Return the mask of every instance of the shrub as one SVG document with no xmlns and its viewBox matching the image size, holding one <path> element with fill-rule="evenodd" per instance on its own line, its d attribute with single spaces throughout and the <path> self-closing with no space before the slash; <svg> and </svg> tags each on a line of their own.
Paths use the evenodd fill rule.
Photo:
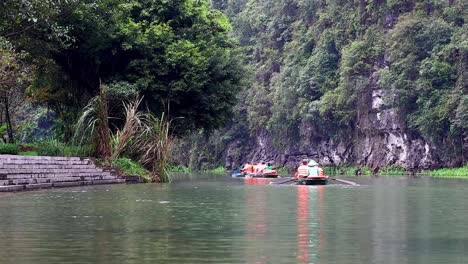
<svg viewBox="0 0 468 264">
<path fill-rule="evenodd" d="M 129 175 L 133 175 L 138 176 L 142 178 L 146 181 L 150 181 L 151 179 L 149 175 L 149 171 L 147 170 L 140 164 L 127 158 L 119 158 L 115 160 L 114 160 L 112 164 L 114 166 L 121 170 L 124 174 Z"/>
<path fill-rule="evenodd" d="M 278 174 L 283 175 L 291 174 L 290 173 L 290 169 L 288 167 L 284 166 L 280 167 L 277 170 Z"/>
<path fill-rule="evenodd" d="M 56 140 L 47 140 L 49 141 L 44 141 L 37 144 L 37 153 L 41 156 L 63 156 L 63 153 L 64 145 Z"/>
<path fill-rule="evenodd" d="M 4 154 L 17 155 L 20 151 L 18 145 L 14 144 L 0 144 L 0 154 Z"/>
<path fill-rule="evenodd" d="M 174 165 L 169 168 L 169 171 L 173 173 L 190 173 L 193 171 L 190 168 L 183 165 Z"/>
<path fill-rule="evenodd" d="M 39 156 L 53 156 L 76 157 L 86 157 L 93 156 L 94 149 L 91 145 L 76 146 L 70 145 L 66 145 L 63 143 L 56 140 L 47 140 L 49 141 L 44 141 L 37 143 L 35 149 Z"/>
<path fill-rule="evenodd" d="M 68 146 L 64 146 L 63 151 L 63 156 L 68 157 L 88 157 L 93 156 L 93 154 L 94 150 L 92 146 L 87 145 L 81 146 L 70 146 L 66 145 Z"/>
<path fill-rule="evenodd" d="M 384 167 L 380 169 L 379 174 L 380 175 L 390 175 L 388 176 L 397 175 L 406 175 L 407 173 L 406 169 L 401 167 L 395 166 L 387 166 L 389 167 Z"/>
</svg>

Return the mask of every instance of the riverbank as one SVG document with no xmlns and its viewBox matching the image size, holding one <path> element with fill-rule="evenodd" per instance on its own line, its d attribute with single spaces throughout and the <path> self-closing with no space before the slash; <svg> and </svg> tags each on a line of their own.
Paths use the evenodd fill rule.
<svg viewBox="0 0 468 264">
<path fill-rule="evenodd" d="M 423 171 L 419 173 L 417 175 L 434 177 L 449 178 L 467 178 L 468 180 L 468 165 L 465 165 L 467 166 L 456 168 L 444 168 L 436 170 L 430 171 Z"/>
<path fill-rule="evenodd" d="M 390 166 L 381 168 L 378 170 L 373 170 L 367 166 L 349 166 L 339 167 L 323 166 L 326 175 L 345 176 L 404 176 L 406 175 L 430 177 L 457 178 L 468 178 L 468 165 L 463 167 L 449 168 L 444 168 L 433 170 L 425 170 L 415 173 L 399 166 Z M 176 173 L 189 173 L 194 172 L 187 167 L 182 165 L 178 165 L 171 168 L 171 172 Z M 224 174 L 228 171 L 222 167 L 218 167 L 213 169 L 200 171 L 205 173 Z M 284 166 L 276 169 L 280 175 L 290 175 L 295 172 Z"/>
<path fill-rule="evenodd" d="M 376 172 L 370 168 L 366 166 L 359 167 L 355 166 L 345 167 L 324 167 L 325 173 L 328 175 L 335 175 L 358 176 L 397 176 L 412 175 L 432 177 L 455 178 L 468 178 L 468 165 L 463 167 L 449 168 L 444 168 L 433 170 L 425 170 L 418 172 L 414 173 L 404 168 L 396 166 L 385 167 L 381 168 Z"/>
</svg>

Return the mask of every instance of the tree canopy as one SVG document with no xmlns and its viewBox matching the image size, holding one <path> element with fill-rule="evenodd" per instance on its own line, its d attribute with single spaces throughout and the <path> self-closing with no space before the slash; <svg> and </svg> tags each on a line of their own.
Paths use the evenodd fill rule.
<svg viewBox="0 0 468 264">
<path fill-rule="evenodd" d="M 35 101 L 47 104 L 60 113 L 63 119 L 71 121 L 90 98 L 98 93 L 100 83 L 111 86 L 122 94 L 135 92 L 144 95 L 144 106 L 156 113 L 167 112 L 173 117 L 182 117 L 178 123 L 183 129 L 198 128 L 212 129 L 221 126 L 229 116 L 232 107 L 236 102 L 236 95 L 242 87 L 245 69 L 243 58 L 236 41 L 229 33 L 231 29 L 230 23 L 222 12 L 212 8 L 207 0 L 152 1 L 148 0 L 90 0 L 80 1 L 70 0 L 26 1 L 15 0 L 2 3 L 0 34 L 18 48 L 29 53 L 31 62 L 38 65 L 36 77 L 28 92 Z M 15 23 L 4 23 L 11 20 Z"/>
</svg>

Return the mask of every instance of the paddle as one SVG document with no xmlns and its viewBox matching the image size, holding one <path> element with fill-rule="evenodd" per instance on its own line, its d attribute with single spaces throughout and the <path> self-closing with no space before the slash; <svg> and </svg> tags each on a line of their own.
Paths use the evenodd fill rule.
<svg viewBox="0 0 468 264">
<path fill-rule="evenodd" d="M 344 180 L 336 178 L 330 177 L 328 178 L 342 183 L 348 184 L 353 186 L 357 186 L 360 185 L 355 182 Z"/>
<path fill-rule="evenodd" d="M 297 179 L 293 178 L 290 178 L 285 180 L 274 182 L 269 183 L 271 184 L 283 184 L 291 182 L 293 182 Z"/>
</svg>

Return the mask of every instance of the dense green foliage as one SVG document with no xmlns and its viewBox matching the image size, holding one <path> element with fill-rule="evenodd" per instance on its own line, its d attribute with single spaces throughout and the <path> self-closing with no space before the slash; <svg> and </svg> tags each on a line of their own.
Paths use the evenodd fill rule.
<svg viewBox="0 0 468 264">
<path fill-rule="evenodd" d="M 383 108 L 396 108 L 401 117 L 412 131 L 437 144 L 447 146 L 451 142 L 451 150 L 461 151 L 460 140 L 468 135 L 468 97 L 468 28 L 466 24 L 468 17 L 468 2 L 460 0 L 449 1 L 417 0 L 391 1 L 352 1 L 256 0 L 235 1 L 231 0 L 214 0 L 214 6 L 225 11 L 232 20 L 234 32 L 239 37 L 242 44 L 246 46 L 256 71 L 256 80 L 245 101 L 250 129 L 256 130 L 267 127 L 280 144 L 286 144 L 285 139 L 295 141 L 300 124 L 310 124 L 316 137 L 326 137 L 347 134 L 354 129 L 360 113 L 370 108 L 366 95 L 377 89 L 382 89 L 385 95 Z"/>
<path fill-rule="evenodd" d="M 89 157 L 94 155 L 92 147 L 87 145 L 79 146 L 68 145 L 56 140 L 47 140 L 31 144 L 31 145 L 35 152 L 40 156 L 54 156 L 77 157 Z"/>
<path fill-rule="evenodd" d="M 18 49 L 28 52 L 31 63 L 37 66 L 36 76 L 27 93 L 34 101 L 47 104 L 59 114 L 65 129 L 74 122 L 77 114 L 99 90 L 100 81 L 115 88 L 116 96 L 132 97 L 139 93 L 144 96 L 144 106 L 156 113 L 168 112 L 174 117 L 185 117 L 178 120 L 180 132 L 192 128 L 216 128 L 225 123 L 236 100 L 236 95 L 242 86 L 245 70 L 241 53 L 235 41 L 229 34 L 231 26 L 223 13 L 210 7 L 207 0 L 154 1 L 140 0 L 61 1 L 57 0 L 40 1 L 36 0 L 27 2 L 15 0 L 0 4 L 0 36 L 4 37 Z M 122 109 L 109 109 L 118 116 Z M 69 138 L 70 131 L 64 131 Z"/>
<path fill-rule="evenodd" d="M 0 146 L 0 154 L 2 154 L 17 155 L 20 151 L 19 146 L 15 144 L 5 144 L 1 143 Z"/>
<path fill-rule="evenodd" d="M 145 169 L 142 165 L 127 158 L 119 158 L 115 160 L 114 160 L 112 164 L 112 165 L 121 170 L 124 174 L 128 175 L 137 176 L 141 177 L 147 181 L 150 181 L 149 172 L 149 171 Z"/>
<path fill-rule="evenodd" d="M 323 168 L 326 175 L 331 176 L 336 175 L 355 176 L 357 171 L 359 170 L 359 175 L 366 176 L 370 176 L 374 174 L 371 168 L 367 166 L 359 166 L 361 167 L 351 166 L 333 167 L 325 166 Z M 383 167 L 378 170 L 374 175 L 388 176 L 398 176 L 407 175 L 408 171 L 404 168 L 396 166 L 386 166 L 388 167 Z"/>
<path fill-rule="evenodd" d="M 183 165 L 172 165 L 174 166 L 170 166 L 169 171 L 172 173 L 190 173 L 193 171 L 190 168 Z"/>
</svg>

